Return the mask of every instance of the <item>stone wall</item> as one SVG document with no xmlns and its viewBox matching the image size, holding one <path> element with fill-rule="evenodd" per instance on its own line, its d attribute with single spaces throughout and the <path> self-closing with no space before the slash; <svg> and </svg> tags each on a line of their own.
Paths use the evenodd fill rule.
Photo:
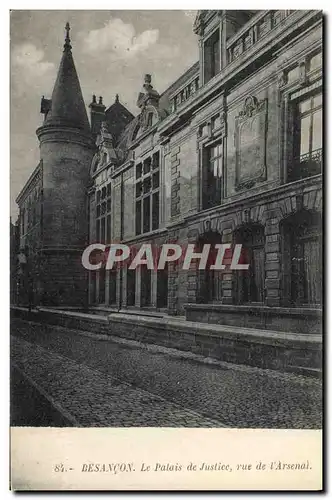
<svg viewBox="0 0 332 500">
<path fill-rule="evenodd" d="M 197 354 L 232 363 L 249 365 L 255 367 L 299 373 L 307 375 L 319 375 L 322 367 L 322 345 L 321 336 L 317 335 L 286 334 L 271 331 L 257 330 L 216 325 L 199 324 L 175 319 L 156 318 L 125 314 L 112 314 L 108 316 L 98 316 L 74 312 L 56 311 L 44 308 L 30 314 L 21 308 L 12 308 L 12 314 L 17 317 L 59 325 L 69 328 L 78 329 L 98 334 L 114 335 L 128 339 L 169 347 L 184 351 L 190 351 Z"/>
<path fill-rule="evenodd" d="M 220 235 L 222 242 L 234 244 L 234 235 L 237 229 L 252 224 L 259 224 L 264 228 L 265 240 L 265 268 L 264 305 L 274 307 L 282 306 L 284 302 L 283 263 L 283 255 L 281 243 L 281 229 L 283 222 L 289 217 L 300 212 L 321 213 L 322 193 L 321 183 L 318 179 L 299 181 L 290 185 L 281 187 L 269 196 L 263 194 L 246 200 L 246 204 L 232 205 L 223 207 L 208 215 L 203 214 L 188 223 L 186 241 L 181 240 L 182 244 L 196 243 L 209 229 Z M 235 271 L 229 270 L 227 258 L 223 261 L 226 266 L 222 279 L 222 304 L 233 304 L 235 289 Z M 187 291 L 187 303 L 196 303 L 199 297 L 198 282 L 196 266 L 194 264 L 187 274 L 187 279 L 180 281 L 178 285 Z M 291 331 L 292 322 L 283 322 L 285 330 Z M 195 320 L 199 322 L 199 314 L 195 314 Z M 177 294 L 181 296 L 184 292 L 180 289 Z M 239 316 L 235 315 L 238 319 L 238 324 L 242 324 Z M 179 232 L 183 234 L 183 229 Z"/>
</svg>

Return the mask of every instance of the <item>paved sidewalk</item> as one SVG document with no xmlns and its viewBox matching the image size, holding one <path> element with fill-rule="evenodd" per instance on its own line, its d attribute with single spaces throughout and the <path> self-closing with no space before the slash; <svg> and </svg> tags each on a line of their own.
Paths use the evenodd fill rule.
<svg viewBox="0 0 332 500">
<path fill-rule="evenodd" d="M 76 426 L 101 427 L 105 426 L 124 427 L 136 426 L 163 427 L 221 427 L 222 423 L 202 416 L 198 413 L 181 407 L 162 398 L 140 389 L 133 388 L 128 384 L 121 382 L 115 378 L 101 373 L 88 367 L 24 340 L 12 337 L 12 353 L 14 364 L 24 376 L 40 390 L 43 395 L 47 394 L 50 401 Z"/>
<path fill-rule="evenodd" d="M 84 332 L 51 325 L 34 323 L 15 319 L 11 325 L 12 335 L 34 344 L 36 351 L 39 345 L 50 354 L 54 353 L 85 368 L 98 371 L 101 381 L 109 376 L 119 382 L 161 397 L 165 401 L 177 404 L 177 408 L 186 408 L 228 427 L 249 428 L 300 428 L 309 429 L 322 428 L 322 385 L 320 380 L 304 376 L 225 363 L 207 364 L 184 356 L 182 352 L 150 345 L 149 346 L 101 335 L 89 334 Z"/>
</svg>

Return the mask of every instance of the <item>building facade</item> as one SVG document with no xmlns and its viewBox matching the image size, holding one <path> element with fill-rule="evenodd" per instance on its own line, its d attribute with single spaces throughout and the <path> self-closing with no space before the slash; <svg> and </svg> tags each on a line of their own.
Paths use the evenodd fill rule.
<svg viewBox="0 0 332 500">
<path fill-rule="evenodd" d="M 41 147 L 41 161 L 19 197 L 21 247 L 28 247 L 35 278 L 34 291 L 37 304 L 82 307 L 186 316 L 189 320 L 290 331 L 320 331 L 319 317 L 322 304 L 322 40 L 323 19 L 320 11 L 281 11 L 199 11 L 194 24 L 200 56 L 198 61 L 161 95 L 154 89 L 150 75 L 146 75 L 137 99 L 138 113 L 135 117 L 117 99 L 109 108 L 94 96 L 90 105 L 90 125 L 87 117 L 72 57 L 68 30 L 61 64 L 51 100 L 42 99 L 44 123 L 37 131 Z M 85 272 L 79 257 L 87 243 L 110 243 L 121 242 L 136 248 L 145 242 L 160 247 L 163 243 L 194 244 L 199 248 L 205 243 L 242 243 L 250 270 L 242 272 L 201 270 L 194 263 L 187 272 L 171 262 L 166 270 L 149 270 L 142 265 L 134 271 L 124 267 Z"/>
</svg>

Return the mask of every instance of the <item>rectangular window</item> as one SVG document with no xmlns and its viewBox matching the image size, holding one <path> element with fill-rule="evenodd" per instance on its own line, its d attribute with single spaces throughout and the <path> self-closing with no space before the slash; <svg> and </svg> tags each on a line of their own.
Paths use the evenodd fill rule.
<svg viewBox="0 0 332 500">
<path fill-rule="evenodd" d="M 151 158 L 148 158 L 144 160 L 143 164 L 143 168 L 144 174 L 146 174 L 150 172 L 151 164 Z"/>
<path fill-rule="evenodd" d="M 219 29 L 217 29 L 206 41 L 204 44 L 204 78 L 205 84 L 212 78 L 219 73 L 221 68 L 220 59 L 221 54 L 220 47 L 220 38 Z"/>
<path fill-rule="evenodd" d="M 136 235 L 149 232 L 159 228 L 159 190 L 160 186 L 159 169 L 159 151 L 151 157 L 146 158 L 143 163 L 143 168 L 141 163 L 136 166 L 136 182 L 135 186 L 136 204 Z"/>
<path fill-rule="evenodd" d="M 323 297 L 322 294 L 322 223 L 320 215 L 316 212 L 308 212 L 302 211 L 295 214 L 287 219 L 283 226 L 283 273 L 284 277 L 283 284 L 283 293 L 284 305 L 301 306 L 305 305 L 310 307 L 322 304 Z"/>
<path fill-rule="evenodd" d="M 104 304 L 105 302 L 105 267 L 102 267 L 99 271 L 99 298 L 98 300 L 99 304 Z"/>
<path fill-rule="evenodd" d="M 158 169 L 159 169 L 159 151 L 155 153 L 154 152 L 152 159 L 152 166 L 153 170 Z"/>
<path fill-rule="evenodd" d="M 242 244 L 241 264 L 249 264 L 248 270 L 240 271 L 236 274 L 237 281 L 236 285 L 237 289 L 237 303 L 260 303 L 264 302 L 264 284 L 265 268 L 264 264 L 265 260 L 265 243 L 264 230 L 262 226 L 257 226 L 253 225 L 243 227 L 235 233 L 236 242 Z"/>
<path fill-rule="evenodd" d="M 107 215 L 107 236 L 106 243 L 110 244 L 111 242 L 111 215 Z"/>
<path fill-rule="evenodd" d="M 150 192 L 151 188 L 151 177 L 147 177 L 143 182 L 143 194 L 146 194 Z"/>
<path fill-rule="evenodd" d="M 109 270 L 109 295 L 108 299 L 109 305 L 117 304 L 116 303 L 116 280 L 117 274 L 116 269 L 112 269 L 114 270 Z"/>
<path fill-rule="evenodd" d="M 152 203 L 152 230 L 158 229 L 159 225 L 159 192 L 157 192 L 153 194 Z"/>
<path fill-rule="evenodd" d="M 323 121 L 322 94 L 318 94 L 305 97 L 301 100 L 295 103 L 294 108 L 294 134 L 293 157 L 288 169 L 288 181 L 293 181 L 319 174 L 322 168 L 322 143 Z"/>
<path fill-rule="evenodd" d="M 154 173 L 153 172 L 152 181 L 152 187 L 153 189 L 157 189 L 159 186 L 159 171 L 158 171 Z"/>
<path fill-rule="evenodd" d="M 141 163 L 137 165 L 136 168 L 136 179 L 140 178 L 142 175 L 142 165 Z"/>
<path fill-rule="evenodd" d="M 134 306 L 135 304 L 136 290 L 136 269 L 127 269 L 127 306 Z"/>
<path fill-rule="evenodd" d="M 167 266 L 166 264 L 165 269 L 157 270 L 157 307 L 159 308 L 163 308 L 167 307 L 168 303 L 168 271 Z"/>
<path fill-rule="evenodd" d="M 25 233 L 25 209 L 22 209 L 21 216 L 21 232 L 23 236 Z"/>
<path fill-rule="evenodd" d="M 203 209 L 207 209 L 221 204 L 222 188 L 223 158 L 223 151 L 222 144 L 218 143 L 205 149 L 203 153 L 203 194 L 202 192 Z"/>
<path fill-rule="evenodd" d="M 151 230 L 150 227 L 151 227 L 150 222 L 150 197 L 148 196 L 143 199 L 143 233 L 149 232 Z"/>
<path fill-rule="evenodd" d="M 142 193 L 142 182 L 138 182 L 136 185 L 136 197 L 140 197 Z"/>
<path fill-rule="evenodd" d="M 104 216 L 101 220 L 101 230 L 100 241 L 103 243 L 105 243 L 106 230 L 105 223 L 105 219 Z"/>
<path fill-rule="evenodd" d="M 96 284 L 97 272 L 95 271 L 89 271 L 90 279 L 90 303 L 95 304 L 96 302 Z"/>
<path fill-rule="evenodd" d="M 137 235 L 141 234 L 142 230 L 141 223 L 142 218 L 141 217 L 141 207 L 142 203 L 139 199 L 136 203 L 136 235 Z"/>
<path fill-rule="evenodd" d="M 112 189 L 110 181 L 106 186 L 104 186 L 96 192 L 96 238 L 97 242 L 107 243 L 111 243 L 111 214 L 112 200 L 111 193 Z"/>
<path fill-rule="evenodd" d="M 151 305 L 151 270 L 147 269 L 146 266 L 141 266 L 141 305 L 142 307 L 146 307 Z"/>
<path fill-rule="evenodd" d="M 96 225 L 96 238 L 97 242 L 100 242 L 100 220 L 97 220 Z"/>
</svg>

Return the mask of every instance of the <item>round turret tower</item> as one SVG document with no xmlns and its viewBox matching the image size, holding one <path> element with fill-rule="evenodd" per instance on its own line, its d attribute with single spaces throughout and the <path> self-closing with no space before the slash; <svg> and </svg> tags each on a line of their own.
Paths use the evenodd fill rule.
<svg viewBox="0 0 332 500">
<path fill-rule="evenodd" d="M 89 179 L 89 170 L 95 147 L 77 73 L 75 67 L 69 33 L 70 28 L 67 22 L 65 43 L 56 81 L 54 87 L 51 100 L 42 99 L 41 111 L 44 115 L 43 125 L 36 131 L 40 144 L 40 154 L 42 165 L 43 193 L 42 218 L 42 236 L 40 262 L 41 302 L 50 305 L 82 306 L 86 303 L 87 291 L 87 279 L 86 272 L 81 264 L 81 256 L 88 239 L 88 220 L 86 195 Z"/>
</svg>

